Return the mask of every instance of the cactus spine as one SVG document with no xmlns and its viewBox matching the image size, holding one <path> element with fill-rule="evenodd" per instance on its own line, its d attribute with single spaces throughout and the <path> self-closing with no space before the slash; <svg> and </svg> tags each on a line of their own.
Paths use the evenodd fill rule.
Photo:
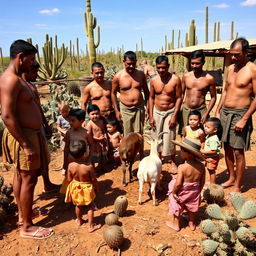
<svg viewBox="0 0 256 256">
<path fill-rule="evenodd" d="M 205 43 L 208 43 L 208 6 L 206 6 L 206 10 L 205 25 Z"/>
<path fill-rule="evenodd" d="M 90 64 L 94 63 L 96 60 L 96 48 L 98 48 L 100 41 L 100 27 L 98 26 L 97 25 L 97 20 L 96 17 L 94 17 L 91 11 L 91 5 L 90 0 L 86 0 L 86 11 L 84 14 L 84 19 L 86 34 L 88 38 L 89 49 L 90 57 Z M 94 38 L 94 29 L 97 27 L 97 40 L 95 43 Z"/>
</svg>

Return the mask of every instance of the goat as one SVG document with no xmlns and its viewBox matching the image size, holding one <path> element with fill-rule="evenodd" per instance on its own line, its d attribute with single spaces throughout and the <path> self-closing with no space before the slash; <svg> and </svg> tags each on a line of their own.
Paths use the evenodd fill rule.
<svg viewBox="0 0 256 256">
<path fill-rule="evenodd" d="M 146 134 L 142 134 L 149 139 L 148 143 L 151 145 L 150 154 L 150 155 L 142 159 L 139 164 L 137 176 L 139 181 L 139 194 L 138 203 L 141 204 L 142 202 L 141 200 L 143 188 L 143 183 L 146 182 L 149 184 L 154 206 L 158 205 L 157 204 L 155 194 L 155 190 L 156 186 L 160 179 L 160 175 L 162 170 L 162 162 L 158 155 L 158 147 L 162 142 L 161 136 L 167 132 L 161 132 L 156 139 L 151 136 Z"/>
<path fill-rule="evenodd" d="M 139 151 L 140 156 L 140 160 L 143 158 L 144 154 L 144 143 L 142 135 L 138 133 L 133 133 L 133 132 L 126 135 L 128 136 L 123 137 L 120 143 L 119 150 L 123 173 L 123 186 L 126 186 L 126 166 L 130 165 L 129 166 L 129 180 L 131 183 L 132 179 L 132 166 L 135 160 L 137 154 Z"/>
</svg>

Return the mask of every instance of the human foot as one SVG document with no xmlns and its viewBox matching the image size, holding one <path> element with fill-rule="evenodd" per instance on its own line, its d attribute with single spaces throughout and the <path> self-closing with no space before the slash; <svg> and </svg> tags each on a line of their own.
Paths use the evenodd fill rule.
<svg viewBox="0 0 256 256">
<path fill-rule="evenodd" d="M 44 239 L 48 238 L 54 234 L 54 231 L 50 228 L 45 228 L 36 226 L 32 226 L 28 231 L 21 230 L 20 232 L 20 236 L 24 238 L 39 239 Z"/>
<path fill-rule="evenodd" d="M 195 231 L 196 227 L 196 225 L 192 222 L 189 221 L 188 225 L 192 231 Z"/>
<path fill-rule="evenodd" d="M 36 207 L 38 208 L 34 208 L 32 211 L 32 219 L 42 216 L 45 216 L 49 214 L 50 212 L 50 210 L 44 208 Z M 19 215 L 19 219 L 17 223 L 18 226 L 22 226 L 23 224 L 23 217 L 22 219 L 21 215 Z"/>
<path fill-rule="evenodd" d="M 75 221 L 78 227 L 79 225 L 79 227 L 82 226 L 85 222 L 86 221 L 82 219 L 78 219 L 78 217 Z"/>
<path fill-rule="evenodd" d="M 228 187 L 234 186 L 234 181 L 233 180 L 229 180 L 225 182 L 220 185 L 225 189 L 226 188 L 230 188 Z"/>
<path fill-rule="evenodd" d="M 178 232 L 180 231 L 180 229 L 179 225 L 175 225 L 172 221 L 166 221 L 166 225 L 174 230 Z"/>
<path fill-rule="evenodd" d="M 101 224 L 96 225 L 94 224 L 91 226 L 89 226 L 88 231 L 90 233 L 91 233 L 101 228 Z"/>
</svg>

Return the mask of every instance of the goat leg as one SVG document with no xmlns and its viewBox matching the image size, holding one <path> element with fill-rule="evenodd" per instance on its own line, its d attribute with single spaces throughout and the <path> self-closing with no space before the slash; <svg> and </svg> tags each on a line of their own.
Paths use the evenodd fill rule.
<svg viewBox="0 0 256 256">
<path fill-rule="evenodd" d="M 124 162 L 122 162 L 122 166 L 123 176 L 123 183 L 122 181 L 123 185 L 124 186 L 128 185 L 126 183 L 126 166 Z"/>
<path fill-rule="evenodd" d="M 142 199 L 141 201 L 142 197 L 143 185 L 143 181 L 139 181 L 139 195 L 138 202 L 141 206 L 142 202 Z"/>
<path fill-rule="evenodd" d="M 151 193 L 153 200 L 153 205 L 156 206 L 158 205 L 158 201 L 157 203 L 155 193 L 156 184 L 154 181 L 151 185 Z"/>
<path fill-rule="evenodd" d="M 130 183 L 131 183 L 133 179 L 132 168 L 132 163 L 130 163 L 129 168 L 129 179 Z"/>
</svg>

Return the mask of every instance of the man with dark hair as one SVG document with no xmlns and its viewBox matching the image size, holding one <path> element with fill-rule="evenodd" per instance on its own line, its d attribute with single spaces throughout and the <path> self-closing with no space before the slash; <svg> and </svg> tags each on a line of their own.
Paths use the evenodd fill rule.
<svg viewBox="0 0 256 256">
<path fill-rule="evenodd" d="M 144 72 L 136 69 L 136 64 L 137 62 L 136 55 L 133 51 L 129 51 L 124 54 L 124 58 L 123 62 L 125 68 L 117 73 L 113 78 L 112 83 L 112 88 L 111 97 L 117 120 L 123 122 L 124 136 L 128 135 L 131 132 L 138 132 L 143 135 L 144 122 L 145 118 L 145 106 L 148 99 L 149 93 L 147 85 L 146 78 Z M 117 92 L 121 93 L 120 94 L 120 112 L 117 103 Z M 143 100 L 142 90 L 144 93 L 144 98 Z"/>
<path fill-rule="evenodd" d="M 104 67 L 100 62 L 96 62 L 92 64 L 92 74 L 94 78 L 94 80 L 85 87 L 83 95 L 82 104 L 82 109 L 86 111 L 87 105 L 89 100 L 91 100 L 91 103 L 99 106 L 100 110 L 102 116 L 107 119 L 111 116 L 114 116 L 114 112 L 113 107 L 111 101 L 111 81 L 107 80 L 104 79 L 104 75 L 105 71 Z"/>
<path fill-rule="evenodd" d="M 33 100 L 33 96 L 27 83 L 22 79 L 21 74 L 30 70 L 35 63 L 35 58 L 36 48 L 28 42 L 21 40 L 17 40 L 11 45 L 10 52 L 11 60 L 9 65 L 0 78 L 0 89 L 2 118 L 6 126 L 4 132 L 2 141 L 3 149 L 3 160 L 13 164 L 16 168 L 13 182 L 14 194 L 17 202 L 19 214 L 19 222 L 22 226 L 20 231 L 20 235 L 27 238 L 42 239 L 47 238 L 54 234 L 52 229 L 34 226 L 32 220 L 32 210 L 34 189 L 37 182 L 37 178 L 47 161 L 41 153 L 43 136 L 40 130 L 42 126 L 42 117 L 37 103 Z"/>
<path fill-rule="evenodd" d="M 226 163 L 229 174 L 229 179 L 221 185 L 225 188 L 234 185 L 234 192 L 241 192 L 241 185 L 245 168 L 245 159 L 244 150 L 248 150 L 250 146 L 250 135 L 252 131 L 252 120 L 251 118 L 256 109 L 256 65 L 253 63 L 248 61 L 248 52 L 249 44 L 247 40 L 243 38 L 238 38 L 231 44 L 230 53 L 233 64 L 228 67 L 226 84 L 216 111 L 216 116 L 220 117 L 223 128 L 222 142 L 224 142 L 225 158 Z M 235 174 L 234 165 L 236 162 L 236 177 Z"/>
<path fill-rule="evenodd" d="M 150 80 L 150 86 L 149 109 L 149 121 L 152 128 L 154 129 L 157 136 L 162 132 L 166 132 L 163 136 L 163 142 L 162 146 L 158 148 L 160 160 L 162 156 L 171 156 L 171 173 L 176 175 L 177 171 L 177 167 L 175 163 L 175 146 L 170 140 L 175 140 L 176 134 L 177 117 L 182 103 L 181 84 L 180 78 L 176 75 L 169 72 L 169 62 L 167 56 L 158 56 L 156 59 L 156 67 L 158 75 Z"/>
<path fill-rule="evenodd" d="M 183 136 L 183 128 L 187 125 L 188 121 L 188 115 L 191 110 L 199 110 L 202 116 L 201 121 L 203 124 L 209 115 L 216 101 L 216 91 L 215 78 L 203 70 L 203 66 L 205 62 L 205 58 L 204 54 L 202 50 L 198 50 L 193 52 L 192 53 L 190 59 L 190 65 L 192 70 L 184 75 L 182 81 L 182 91 L 183 97 L 185 97 L 181 112 L 181 117 L 179 125 L 179 134 Z M 208 92 L 210 92 L 211 99 L 209 103 L 208 107 L 206 107 L 205 97 Z"/>
</svg>

